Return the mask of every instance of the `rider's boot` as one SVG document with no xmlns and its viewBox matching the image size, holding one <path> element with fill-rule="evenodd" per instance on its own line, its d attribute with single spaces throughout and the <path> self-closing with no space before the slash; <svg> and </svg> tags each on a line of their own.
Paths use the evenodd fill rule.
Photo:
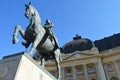
<svg viewBox="0 0 120 80">
<path fill-rule="evenodd" d="M 30 44 L 30 42 L 22 42 L 22 45 L 26 47 L 24 48 L 28 48 Z"/>
</svg>

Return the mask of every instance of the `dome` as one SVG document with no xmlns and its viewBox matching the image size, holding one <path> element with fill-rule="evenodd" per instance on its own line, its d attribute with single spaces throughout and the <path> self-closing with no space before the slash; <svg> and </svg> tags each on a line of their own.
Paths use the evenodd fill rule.
<svg viewBox="0 0 120 80">
<path fill-rule="evenodd" d="M 65 44 L 62 48 L 62 53 L 67 54 L 67 53 L 71 53 L 75 51 L 80 51 L 89 50 L 94 47 L 93 42 L 90 40 L 86 38 L 81 38 L 81 36 L 75 35 L 77 36 L 73 38 L 73 41 L 71 41 Z"/>
</svg>

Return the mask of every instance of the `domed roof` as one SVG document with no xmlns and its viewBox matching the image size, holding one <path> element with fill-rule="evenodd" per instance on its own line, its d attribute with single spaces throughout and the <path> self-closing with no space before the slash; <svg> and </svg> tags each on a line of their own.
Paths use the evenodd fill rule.
<svg viewBox="0 0 120 80">
<path fill-rule="evenodd" d="M 67 54 L 67 53 L 71 53 L 75 51 L 79 51 L 90 50 L 92 47 L 93 49 L 93 45 L 94 46 L 92 41 L 86 38 L 81 38 L 81 36 L 75 35 L 77 36 L 73 38 L 73 41 L 71 41 L 65 44 L 62 48 L 62 53 Z"/>
</svg>

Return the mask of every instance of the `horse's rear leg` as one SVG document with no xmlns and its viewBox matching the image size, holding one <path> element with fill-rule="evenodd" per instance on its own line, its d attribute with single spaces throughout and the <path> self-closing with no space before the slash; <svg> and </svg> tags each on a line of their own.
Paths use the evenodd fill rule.
<svg viewBox="0 0 120 80">
<path fill-rule="evenodd" d="M 21 35 L 23 38 L 25 34 L 25 33 L 23 29 L 22 30 L 21 26 L 17 25 L 15 28 L 13 35 L 13 44 L 16 44 L 18 41 L 17 35 L 19 31 Z"/>
<path fill-rule="evenodd" d="M 41 63 L 40 63 L 43 68 L 45 67 L 45 59 L 43 55 L 41 53 L 41 58 L 40 59 Z"/>
<path fill-rule="evenodd" d="M 57 70 L 58 74 L 57 72 L 57 76 L 58 80 L 60 80 L 61 76 L 61 68 L 60 67 L 61 55 L 60 49 L 56 49 L 54 53 L 55 53 L 55 59 Z"/>
</svg>

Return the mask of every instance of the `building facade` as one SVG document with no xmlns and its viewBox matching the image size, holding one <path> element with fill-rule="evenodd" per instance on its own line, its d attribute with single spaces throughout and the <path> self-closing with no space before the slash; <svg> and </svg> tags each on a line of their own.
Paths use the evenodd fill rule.
<svg viewBox="0 0 120 80">
<path fill-rule="evenodd" d="M 73 40 L 65 44 L 61 49 L 62 53 L 63 53 L 62 56 L 61 55 L 63 61 L 62 61 L 60 65 L 61 65 L 61 80 L 120 80 L 120 34 L 115 34 L 115 35 L 99 40 L 95 41 L 91 41 L 91 40 L 85 38 L 81 38 L 81 36 L 75 35 L 77 36 L 73 38 Z M 52 75 L 56 76 L 57 74 L 56 66 L 53 60 L 46 62 L 46 68 Z"/>
</svg>

